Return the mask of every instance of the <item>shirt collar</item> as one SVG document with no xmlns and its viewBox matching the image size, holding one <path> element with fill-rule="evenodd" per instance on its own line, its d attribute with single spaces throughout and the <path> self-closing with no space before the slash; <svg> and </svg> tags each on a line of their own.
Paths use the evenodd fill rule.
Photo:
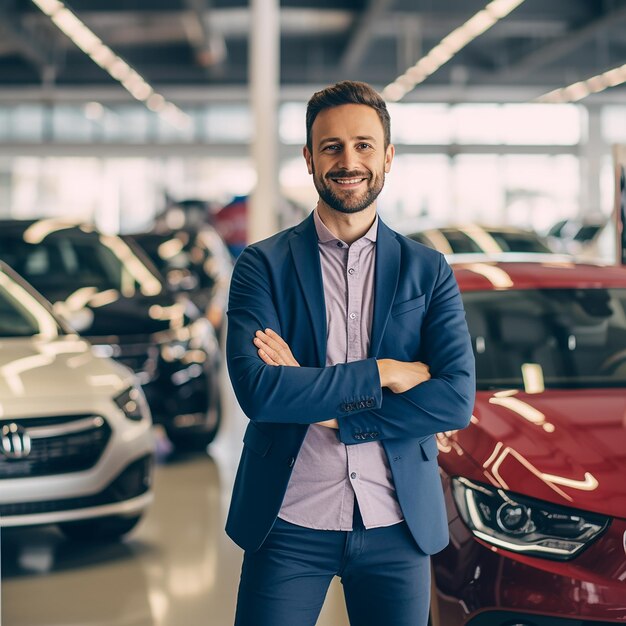
<svg viewBox="0 0 626 626">
<path fill-rule="evenodd" d="M 319 243 L 333 243 L 342 242 L 347 248 L 347 245 L 335 236 L 326 226 L 320 217 L 316 208 L 313 212 L 314 221 Z M 376 214 L 375 220 L 367 232 L 357 241 L 361 241 L 362 239 L 366 239 L 374 243 L 377 241 L 378 223 L 378 214 Z"/>
</svg>

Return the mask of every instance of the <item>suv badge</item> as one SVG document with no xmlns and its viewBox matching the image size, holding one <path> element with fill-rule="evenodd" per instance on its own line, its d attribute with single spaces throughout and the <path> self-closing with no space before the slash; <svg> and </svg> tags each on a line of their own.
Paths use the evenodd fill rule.
<svg viewBox="0 0 626 626">
<path fill-rule="evenodd" d="M 31 453 L 31 438 L 23 427 L 14 423 L 3 425 L 0 435 L 0 451 L 7 459 L 14 460 L 25 458 Z"/>
</svg>

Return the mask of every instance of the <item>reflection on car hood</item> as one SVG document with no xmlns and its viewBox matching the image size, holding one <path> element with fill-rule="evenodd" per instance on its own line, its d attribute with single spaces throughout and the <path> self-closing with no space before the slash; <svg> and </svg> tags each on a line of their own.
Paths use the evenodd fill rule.
<svg viewBox="0 0 626 626">
<path fill-rule="evenodd" d="M 88 337 L 116 336 L 125 335 L 147 335 L 168 329 L 178 324 L 182 326 L 185 322 L 185 306 L 176 302 L 170 294 L 162 294 L 154 297 L 142 296 L 128 298 L 120 297 L 101 306 L 87 306 L 93 314 L 93 319 L 90 326 L 81 330 L 81 334 Z"/>
<path fill-rule="evenodd" d="M 439 448 L 449 453 L 441 455 L 442 466 L 452 475 L 461 473 L 455 467 L 457 454 L 470 456 L 476 465 L 471 477 L 501 486 L 505 489 L 572 507 L 626 518 L 626 395 L 623 389 L 585 389 L 581 390 L 549 390 L 533 395 L 515 391 L 478 392 L 475 410 L 470 427 L 442 440 Z"/>
<path fill-rule="evenodd" d="M 80 396 L 91 396 L 95 401 L 103 397 L 109 398 L 129 385 L 132 380 L 130 373 L 112 361 L 96 357 L 92 354 L 90 345 L 76 336 L 67 336 L 51 342 L 35 338 L 0 338 L 0 416 L 7 415 L 12 405 L 26 403 L 43 406 L 48 410 L 55 410 L 55 399 L 59 397 L 59 409 L 67 410 L 73 398 Z"/>
</svg>

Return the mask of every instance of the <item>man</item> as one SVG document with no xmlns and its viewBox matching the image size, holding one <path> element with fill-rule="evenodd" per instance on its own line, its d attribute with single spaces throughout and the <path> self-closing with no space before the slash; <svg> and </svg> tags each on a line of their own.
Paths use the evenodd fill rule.
<svg viewBox="0 0 626 626">
<path fill-rule="evenodd" d="M 301 224 L 245 249 L 237 263 L 231 283 L 227 348 L 229 372 L 239 402 L 249 419 L 226 530 L 245 551 L 236 616 L 236 626 L 314 626 L 332 577 L 340 575 L 352 626 L 420 626 L 428 622 L 430 556 L 447 545 L 448 535 L 434 433 L 467 427 L 474 401 L 473 356 L 457 285 L 442 255 L 390 231 L 376 215 L 376 201 L 393 161 L 389 117 L 384 101 L 368 84 L 345 81 L 316 93 L 308 103 L 305 160 L 320 198 L 314 212 Z"/>
</svg>

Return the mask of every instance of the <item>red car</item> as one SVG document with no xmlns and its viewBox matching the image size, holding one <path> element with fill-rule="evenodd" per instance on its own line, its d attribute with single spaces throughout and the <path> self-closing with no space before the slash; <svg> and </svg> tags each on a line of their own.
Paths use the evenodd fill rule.
<svg viewBox="0 0 626 626">
<path fill-rule="evenodd" d="M 540 263 L 477 262 L 453 265 L 463 297 L 476 359 L 477 396 L 474 414 L 468 429 L 439 435 L 439 461 L 447 501 L 451 541 L 447 548 L 433 558 L 432 625 L 572 626 L 626 623 L 626 268 L 547 261 Z"/>
</svg>

